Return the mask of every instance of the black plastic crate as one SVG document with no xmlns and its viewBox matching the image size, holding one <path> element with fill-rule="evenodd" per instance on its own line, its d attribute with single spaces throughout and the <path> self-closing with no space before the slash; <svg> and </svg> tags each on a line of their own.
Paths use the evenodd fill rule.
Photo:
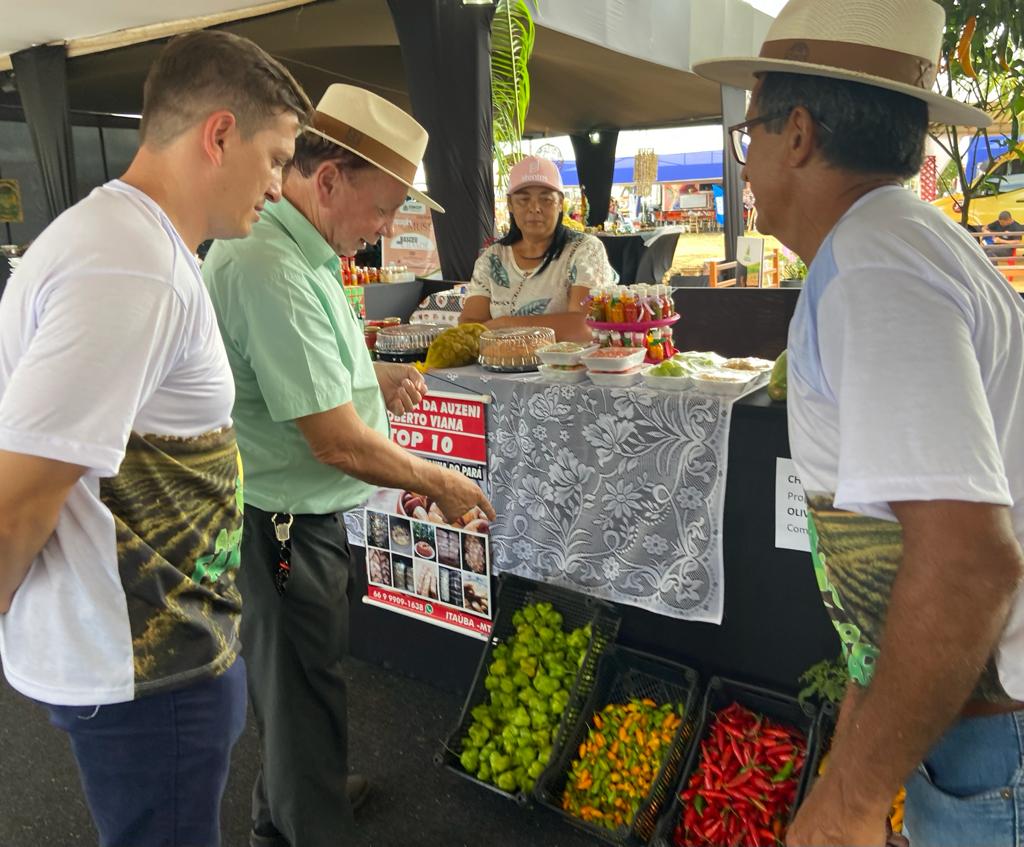
<svg viewBox="0 0 1024 847">
<path fill-rule="evenodd" d="M 823 759 L 830 749 L 837 722 L 839 706 L 830 701 L 826 701 L 820 706 L 815 732 L 817 742 L 812 760 L 809 753 L 800 795 L 801 798 L 805 797 L 819 776 L 818 771 Z"/>
<path fill-rule="evenodd" d="M 652 847 L 672 847 L 673 830 L 683 810 L 679 795 L 686 787 L 700 760 L 700 746 L 717 712 L 735 702 L 755 712 L 802 731 L 807 740 L 807 748 L 803 770 L 798 781 L 796 796 L 788 816 L 791 821 L 803 798 L 812 768 L 816 768 L 821 756 L 819 731 L 820 717 L 818 706 L 809 702 L 801 703 L 794 697 L 759 686 L 714 676 L 709 682 L 702 709 L 700 723 L 686 763 L 676 784 L 672 801 L 658 822 Z M 772 847 L 772 845 L 759 845 L 756 847 Z"/>
<path fill-rule="evenodd" d="M 572 824 L 605 841 L 621 845 L 644 845 L 652 837 L 662 807 L 669 800 L 699 726 L 699 677 L 694 669 L 643 653 L 616 646 L 600 661 L 597 680 L 572 733 L 561 751 L 538 780 L 534 793 L 537 800 Z M 659 772 L 629 825 L 613 830 L 583 820 L 563 810 L 562 802 L 572 763 L 578 758 L 578 749 L 588 736 L 593 723 L 593 716 L 610 703 L 627 703 L 632 698 L 649 698 L 659 705 L 677 703 L 683 706 L 683 719 L 661 763 Z"/>
<path fill-rule="evenodd" d="M 600 657 L 613 645 L 621 619 L 612 605 L 604 601 L 546 584 L 534 582 L 511 574 L 499 576 L 494 619 L 491 636 L 483 651 L 470 691 L 457 724 L 435 757 L 435 763 L 444 766 L 459 776 L 525 806 L 531 798 L 521 791 L 507 792 L 490 783 L 478 779 L 461 767 L 462 743 L 473 721 L 471 712 L 477 705 L 487 702 L 488 696 L 484 683 L 495 647 L 509 639 L 516 632 L 511 619 L 517 610 L 543 601 L 549 603 L 563 616 L 563 628 L 567 633 L 591 623 L 591 638 L 582 664 L 577 673 L 552 746 L 551 761 L 556 761 L 568 734 L 577 721 L 595 681 Z"/>
</svg>

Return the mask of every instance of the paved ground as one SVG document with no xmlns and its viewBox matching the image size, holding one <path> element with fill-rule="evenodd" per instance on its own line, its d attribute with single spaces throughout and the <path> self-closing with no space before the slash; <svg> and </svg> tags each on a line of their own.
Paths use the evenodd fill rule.
<svg viewBox="0 0 1024 847">
<path fill-rule="evenodd" d="M 522 809 L 432 764 L 434 755 L 457 720 L 462 702 L 454 696 L 365 663 L 352 661 L 349 677 L 353 766 L 367 774 L 374 783 L 374 794 L 359 815 L 368 847 L 522 847 L 527 844 L 548 847 L 580 847 L 596 843 L 544 809 Z M 64 735 L 49 726 L 42 710 L 0 682 L 0 847 L 83 847 L 96 844 L 96 837 L 80 791 L 76 769 Z M 251 722 L 236 748 L 222 816 L 225 847 L 243 847 L 247 844 L 249 793 L 256 766 L 256 734 Z M 354 843 L 339 841 L 338 847 Z"/>
</svg>

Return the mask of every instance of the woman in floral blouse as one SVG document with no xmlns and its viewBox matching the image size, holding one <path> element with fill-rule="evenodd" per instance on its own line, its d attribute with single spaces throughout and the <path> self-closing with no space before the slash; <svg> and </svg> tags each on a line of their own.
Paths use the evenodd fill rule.
<svg viewBox="0 0 1024 847">
<path fill-rule="evenodd" d="M 585 323 L 585 300 L 590 288 L 614 283 L 617 278 L 601 242 L 594 236 L 568 229 L 563 224 L 563 186 L 557 167 L 547 159 L 527 156 L 512 169 L 509 181 L 510 230 L 506 236 L 486 249 L 477 260 L 460 321 L 484 323 L 491 328 L 542 326 L 553 328 L 559 340 L 590 341 L 591 334 Z"/>
</svg>

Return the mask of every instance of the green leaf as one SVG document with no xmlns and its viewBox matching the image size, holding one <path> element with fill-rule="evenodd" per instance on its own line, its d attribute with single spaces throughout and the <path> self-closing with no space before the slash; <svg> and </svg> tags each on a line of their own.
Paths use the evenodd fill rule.
<svg viewBox="0 0 1024 847">
<path fill-rule="evenodd" d="M 521 141 L 530 100 L 530 86 L 528 63 L 534 46 L 535 28 L 530 10 L 524 0 L 499 0 L 491 27 L 491 84 L 494 151 L 498 166 L 499 190 L 506 186 L 511 163 L 521 157 Z M 507 155 L 502 151 L 503 146 L 510 148 Z"/>
</svg>

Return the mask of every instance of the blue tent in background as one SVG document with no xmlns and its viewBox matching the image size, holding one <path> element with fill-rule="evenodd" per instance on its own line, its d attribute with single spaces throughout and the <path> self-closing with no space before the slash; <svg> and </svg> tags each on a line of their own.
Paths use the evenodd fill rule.
<svg viewBox="0 0 1024 847">
<path fill-rule="evenodd" d="M 972 181 L 984 170 L 990 159 L 995 159 L 1008 151 L 1008 138 L 1004 135 L 989 135 L 987 144 L 984 137 L 973 138 L 968 148 L 967 159 L 967 164 L 965 172 Z"/>
<path fill-rule="evenodd" d="M 658 157 L 657 182 L 704 181 L 722 178 L 722 150 L 669 154 Z M 633 183 L 634 157 L 622 157 L 615 160 L 612 184 Z M 567 186 L 579 186 L 579 178 L 575 161 L 563 162 L 559 167 L 563 182 Z"/>
</svg>

